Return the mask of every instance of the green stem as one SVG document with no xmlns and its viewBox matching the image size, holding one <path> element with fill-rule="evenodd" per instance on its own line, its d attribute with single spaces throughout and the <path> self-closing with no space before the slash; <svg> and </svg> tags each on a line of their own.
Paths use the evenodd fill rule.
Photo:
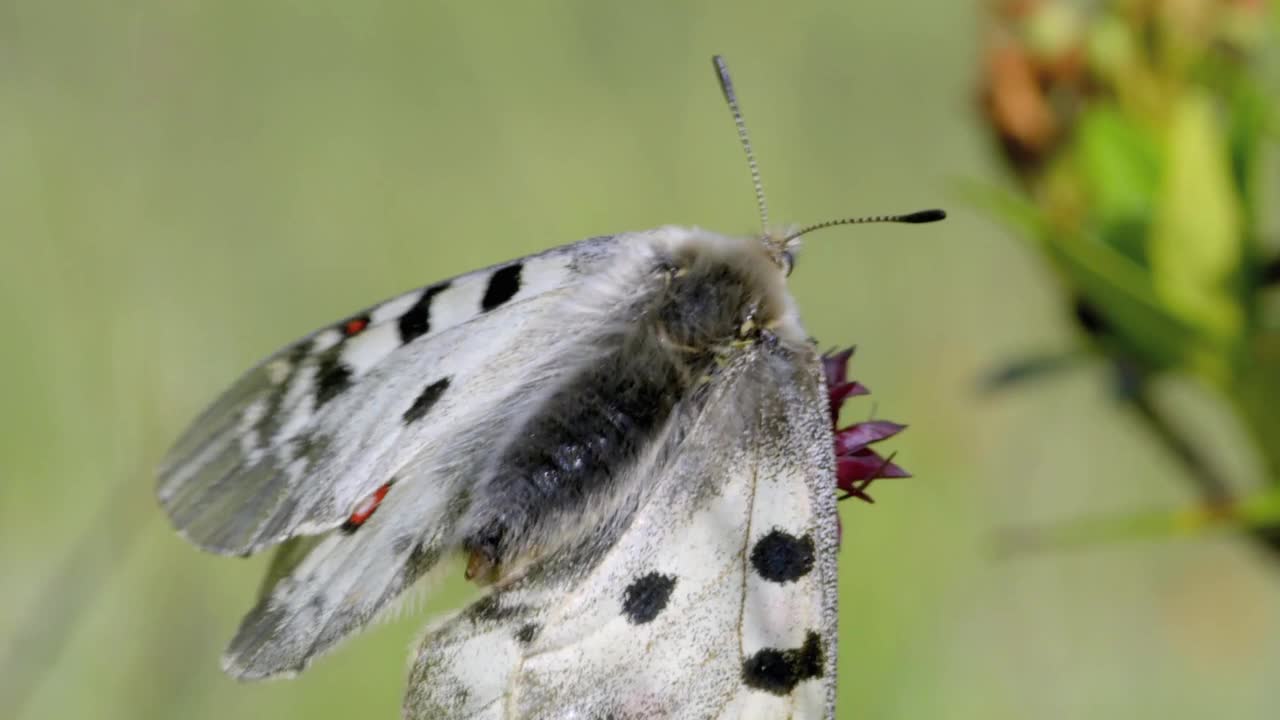
<svg viewBox="0 0 1280 720">
<path fill-rule="evenodd" d="M 1189 481 L 1195 486 L 1203 503 L 1212 506 L 1224 506 L 1232 503 L 1235 497 L 1230 485 L 1182 432 L 1178 430 L 1153 400 L 1147 383 L 1142 382 L 1133 392 L 1129 400 L 1149 429 L 1167 450 L 1185 467 Z"/>
<path fill-rule="evenodd" d="M 1186 477 L 1195 487 L 1205 508 L 1211 513 L 1223 513 L 1226 518 L 1236 514 L 1236 498 L 1230 483 L 1213 466 L 1209 460 L 1184 433 L 1177 428 L 1155 402 L 1145 379 L 1138 379 L 1132 384 L 1128 398 L 1148 428 L 1161 443 L 1186 468 Z M 1273 555 L 1280 556 L 1280 526 L 1253 526 L 1248 532 L 1261 548 Z M 1274 462 L 1278 459 L 1257 432 L 1258 428 L 1245 408 L 1237 405 L 1235 409 L 1242 415 L 1241 420 L 1250 430 L 1251 436 L 1259 445 L 1260 452 L 1272 473 L 1272 487 L 1277 486 Z"/>
</svg>

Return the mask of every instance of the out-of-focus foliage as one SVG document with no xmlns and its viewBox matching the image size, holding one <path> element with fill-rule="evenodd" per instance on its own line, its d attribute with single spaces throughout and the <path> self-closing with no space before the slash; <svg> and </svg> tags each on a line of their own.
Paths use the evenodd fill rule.
<svg viewBox="0 0 1280 720">
<path fill-rule="evenodd" d="M 1016 190 L 979 192 L 976 196 L 1027 238 L 1058 274 L 1065 299 L 1091 346 L 1113 364 L 1122 394 L 1180 458 L 1209 506 L 1205 521 L 1238 521 L 1265 528 L 1280 520 L 1280 352 L 1280 313 L 1268 310 L 1278 253 L 1274 237 L 1265 237 L 1267 184 L 1264 169 L 1276 161 L 1276 76 L 1270 73 L 1270 7 L 1260 0 L 1113 0 L 1084 11 L 1078 4 L 1053 0 L 1010 0 L 992 4 L 988 21 L 982 80 L 982 112 L 1015 180 Z M 1233 413 L 1265 467 L 1269 489 L 1238 502 L 1243 487 L 1219 477 L 1202 453 L 1203 439 L 1183 435 L 1161 409 L 1152 382 L 1165 375 L 1191 380 L 1213 390 Z M 1000 374 L 1005 379 L 1035 376 L 1015 369 Z"/>
</svg>

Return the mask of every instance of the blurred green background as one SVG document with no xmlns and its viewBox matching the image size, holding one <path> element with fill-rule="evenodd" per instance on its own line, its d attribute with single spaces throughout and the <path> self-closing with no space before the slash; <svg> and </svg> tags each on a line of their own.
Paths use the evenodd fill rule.
<svg viewBox="0 0 1280 720">
<path fill-rule="evenodd" d="M 941 205 L 952 211 L 946 224 L 919 229 L 879 226 L 825 231 L 812 237 L 791 281 L 812 333 L 827 345 L 859 344 L 853 373 L 876 392 L 848 410 L 911 424 L 891 445 L 915 479 L 876 484 L 877 505 L 842 505 L 840 706 L 842 718 L 1275 718 L 1280 697 L 1280 584 L 1275 563 L 1230 537 L 1167 540 L 999 559 L 993 548 L 1000 528 L 1047 525 L 1081 515 L 1190 504 L 1175 465 L 1107 395 L 1102 367 L 994 399 L 977 392 L 980 376 L 1027 347 L 1064 345 L 1073 332 L 1048 273 L 1001 227 L 955 200 L 953 180 L 998 178 L 998 162 L 974 112 L 980 2 L 548 2 L 524 5 L 407 2 L 6 2 L 0 3 L 0 292 L 6 330 L 0 367 L 0 706 L 22 718 L 397 718 L 410 645 L 432 611 L 458 602 L 469 591 L 459 582 L 428 604 L 360 635 L 293 681 L 241 686 L 220 674 L 217 658 L 251 600 L 265 562 L 204 556 L 174 535 L 152 499 L 152 470 L 167 445 L 203 405 L 259 358 L 292 338 L 396 292 L 576 238 L 675 222 L 751 234 L 757 223 L 745 166 L 708 61 L 713 51 L 727 55 L 756 145 L 775 218 L 800 222 Z M 1183 405 L 1230 449 L 1231 433 L 1215 430 L 1213 405 L 1189 391 Z"/>
</svg>

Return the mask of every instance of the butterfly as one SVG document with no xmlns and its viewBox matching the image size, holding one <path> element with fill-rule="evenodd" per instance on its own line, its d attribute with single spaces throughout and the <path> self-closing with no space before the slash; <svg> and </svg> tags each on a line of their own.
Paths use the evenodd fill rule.
<svg viewBox="0 0 1280 720">
<path fill-rule="evenodd" d="M 245 556 L 276 548 L 260 597 L 222 658 L 225 671 L 241 680 L 293 674 L 371 620 L 451 556 L 466 558 L 466 577 L 487 590 L 480 600 L 432 627 L 415 653 L 403 713 L 410 718 L 834 717 L 836 642 L 837 465 L 827 374 L 786 286 L 801 235 L 818 227 L 867 221 L 928 222 L 944 217 L 940 210 L 842 221 L 746 238 L 675 226 L 591 238 L 426 286 L 366 309 L 284 347 L 242 377 L 182 434 L 159 469 L 158 500 L 181 536 L 208 552 Z M 718 55 L 713 61 L 748 159 L 764 226 L 768 217 L 759 175 L 726 65 Z M 844 355 L 838 373 L 839 393 L 854 391 L 843 377 Z"/>
</svg>

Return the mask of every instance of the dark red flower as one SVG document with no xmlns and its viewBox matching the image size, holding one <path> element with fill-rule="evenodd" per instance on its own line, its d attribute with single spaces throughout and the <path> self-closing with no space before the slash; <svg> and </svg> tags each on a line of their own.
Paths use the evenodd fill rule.
<svg viewBox="0 0 1280 720">
<path fill-rule="evenodd" d="M 848 366 L 855 349 L 851 348 L 842 351 L 823 354 L 822 359 L 829 397 L 829 411 L 834 432 L 837 475 L 837 489 L 843 493 L 840 500 L 852 497 L 868 502 L 874 502 L 865 490 L 878 478 L 910 477 L 909 473 L 892 462 L 892 457 L 883 457 L 867 446 L 893 436 L 902 431 L 906 426 L 883 420 L 868 420 L 839 428 L 839 410 L 848 399 L 869 393 L 868 388 L 847 378 Z"/>
</svg>

